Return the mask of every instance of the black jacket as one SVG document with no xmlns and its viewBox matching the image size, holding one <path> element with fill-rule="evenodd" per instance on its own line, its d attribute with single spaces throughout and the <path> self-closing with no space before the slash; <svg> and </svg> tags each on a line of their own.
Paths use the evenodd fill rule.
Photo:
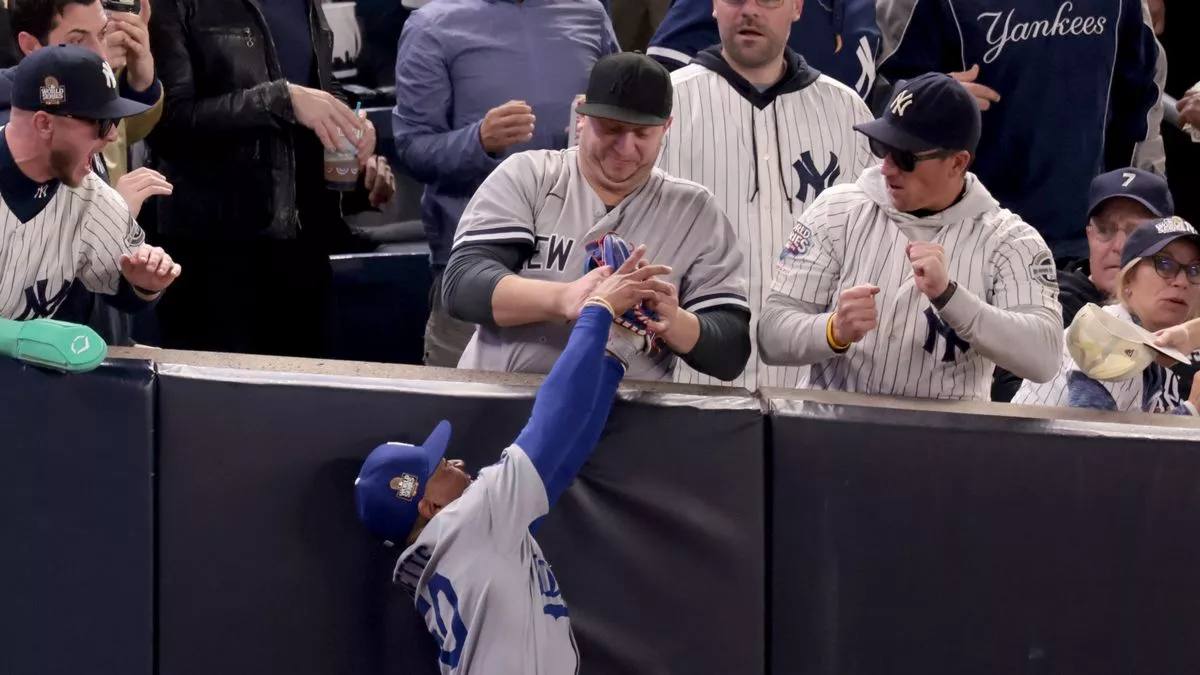
<svg viewBox="0 0 1200 675">
<path fill-rule="evenodd" d="M 302 218 L 305 226 L 341 222 L 339 194 L 323 188 L 320 144 L 313 132 L 298 125 L 273 41 L 258 0 L 162 0 L 156 3 L 149 29 L 158 73 L 165 90 L 164 113 L 149 141 L 154 164 L 175 186 L 171 198 L 157 200 L 159 232 L 167 235 L 210 239 L 295 238 Z M 315 2 L 310 2 L 310 24 L 317 80 L 321 89 L 334 92 L 332 72 L 332 32 Z"/>
</svg>

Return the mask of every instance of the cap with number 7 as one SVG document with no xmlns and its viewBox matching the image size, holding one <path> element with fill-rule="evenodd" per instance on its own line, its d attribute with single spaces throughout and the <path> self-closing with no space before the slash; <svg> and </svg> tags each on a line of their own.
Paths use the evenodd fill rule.
<svg viewBox="0 0 1200 675">
<path fill-rule="evenodd" d="M 1090 218 L 1102 203 L 1114 198 L 1127 198 L 1142 204 L 1156 217 L 1163 218 L 1174 214 L 1174 205 L 1167 181 L 1162 177 L 1144 170 L 1131 167 L 1108 172 L 1097 176 L 1092 180 L 1089 191 L 1089 202 L 1088 213 Z"/>
</svg>

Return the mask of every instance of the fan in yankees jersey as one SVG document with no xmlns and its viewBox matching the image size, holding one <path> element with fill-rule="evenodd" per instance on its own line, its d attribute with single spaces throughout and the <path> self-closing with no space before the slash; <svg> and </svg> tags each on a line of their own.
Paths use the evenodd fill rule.
<svg viewBox="0 0 1200 675">
<path fill-rule="evenodd" d="M 907 81 L 880 119 L 856 126 L 885 161 L 864 171 L 854 185 L 840 185 L 822 192 L 801 216 L 781 255 L 757 335 L 763 359 L 770 364 L 812 365 L 805 386 L 863 393 L 947 399 L 988 400 L 993 367 L 999 365 L 1042 383 L 1054 376 L 1062 349 L 1057 285 L 1049 249 L 1032 227 L 1001 207 L 968 169 L 979 138 L 980 114 L 969 92 L 947 75 L 931 74 Z"/>
<path fill-rule="evenodd" d="M 815 69 L 788 46 L 788 40 L 809 13 L 821 10 L 790 0 L 768 9 L 753 2 L 707 4 L 720 30 L 722 44 L 700 51 L 688 66 L 671 73 L 675 88 L 675 118 L 658 165 L 670 174 L 695 181 L 711 189 L 734 228 L 746 267 L 754 333 L 762 305 L 767 298 L 778 255 L 787 246 L 800 244 L 789 239 L 793 226 L 806 207 L 829 189 L 855 179 L 861 171 L 877 162 L 864 138 L 854 132 L 853 125 L 871 120 L 870 110 L 855 91 Z M 765 365 L 754 349 L 744 374 L 727 383 L 685 367 L 676 368 L 675 381 L 696 384 L 726 384 L 754 389 L 764 386 L 793 387 L 799 384 L 804 368 Z"/>
<path fill-rule="evenodd" d="M 97 120 L 117 120 L 146 111 L 150 106 L 119 97 L 112 69 L 98 55 L 78 47 L 61 45 L 37 50 L 18 65 L 13 82 L 13 109 L 0 141 L 0 272 L 0 316 L 22 320 L 55 316 L 77 286 L 114 297 L 112 305 L 131 312 L 145 307 L 180 274 L 180 269 L 162 249 L 145 245 L 145 234 L 135 222 L 124 199 L 94 172 L 97 154 L 115 137 L 114 125 Z"/>
</svg>

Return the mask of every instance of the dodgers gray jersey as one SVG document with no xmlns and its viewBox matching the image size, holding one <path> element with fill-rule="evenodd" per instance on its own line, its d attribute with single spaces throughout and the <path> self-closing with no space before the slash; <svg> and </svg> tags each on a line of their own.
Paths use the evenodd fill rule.
<svg viewBox="0 0 1200 675">
<path fill-rule="evenodd" d="M 711 190 L 733 227 L 742 254 L 752 310 L 751 335 L 755 332 L 761 308 L 768 295 L 777 257 L 803 208 L 830 186 L 854 181 L 864 168 L 879 162 L 870 152 L 866 137 L 853 131 L 853 125 L 873 119 L 869 109 L 853 90 L 822 74 L 798 72 L 777 86 L 783 89 L 767 97 L 733 84 L 741 78 L 723 71 L 729 67 L 708 53 L 697 57 L 706 60 L 675 71 L 673 120 L 658 165 L 669 174 L 697 182 Z M 754 345 L 744 373 L 729 384 L 754 390 L 761 386 L 796 387 L 805 368 L 763 365 Z M 675 381 L 702 384 L 722 383 L 681 363 L 675 370 Z"/>
<path fill-rule="evenodd" d="M 439 648 L 439 665 L 442 673 L 517 673 L 531 675 L 577 673 L 579 660 L 566 605 L 552 571 L 528 526 L 550 510 L 544 484 L 532 462 L 521 448 L 513 444 L 504 453 L 499 463 L 484 469 L 461 497 L 432 518 L 414 543 L 399 557 L 393 579 L 411 594 Z"/>
<path fill-rule="evenodd" d="M 484 182 L 469 203 L 456 231 L 454 248 L 473 243 L 513 243 L 533 246 L 533 253 L 518 272 L 522 277 L 570 283 L 585 274 L 586 243 L 614 231 L 633 246 L 644 244 L 647 248 L 646 260 L 673 267 L 668 280 L 679 288 L 679 306 L 692 312 L 719 306 L 748 308 L 741 256 L 728 222 L 710 193 L 698 184 L 672 177 L 656 167 L 646 183 L 609 211 L 578 169 L 576 148 L 558 151 L 528 151 L 508 157 Z M 480 324 L 460 360 L 458 367 L 498 371 L 547 373 L 566 344 L 572 325 L 544 323 L 502 328 Z M 667 350 L 660 349 L 629 364 L 626 379 L 668 379 L 677 358 Z"/>
<path fill-rule="evenodd" d="M 132 217 L 122 197 L 94 173 L 89 173 L 77 189 L 55 181 L 39 184 L 24 176 L 13 161 L 5 142 L 0 143 L 0 316 L 18 320 L 52 317 L 75 284 L 80 283 L 89 291 L 104 294 L 116 294 L 121 276 L 119 261 L 122 254 L 128 253 L 144 242 L 144 233 Z"/>
<path fill-rule="evenodd" d="M 943 212 L 922 218 L 896 211 L 891 205 L 879 167 L 866 170 L 857 183 L 829 189 L 806 210 L 781 256 L 771 292 L 759 324 L 759 346 L 768 362 L 812 363 L 809 385 L 814 388 L 941 399 L 989 400 L 994 363 L 1030 379 L 1045 381 L 1057 371 L 1061 350 L 1061 317 L 1054 263 L 1048 248 L 1036 230 L 999 206 L 974 176 L 968 173 L 965 197 Z M 843 354 L 835 354 L 827 344 L 825 328 L 841 291 L 868 282 L 881 288 L 875 298 L 879 325 Z M 938 311 L 916 285 L 905 245 L 911 241 L 927 241 L 944 246 L 947 273 L 959 285 L 949 302 Z"/>
</svg>

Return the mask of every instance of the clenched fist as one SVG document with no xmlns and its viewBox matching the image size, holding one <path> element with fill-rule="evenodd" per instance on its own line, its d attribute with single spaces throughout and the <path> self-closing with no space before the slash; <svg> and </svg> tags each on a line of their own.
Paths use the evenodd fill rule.
<svg viewBox="0 0 1200 675">
<path fill-rule="evenodd" d="M 873 284 L 862 284 L 844 290 L 840 293 L 833 323 L 833 338 L 838 343 L 844 345 L 859 341 L 868 333 L 878 326 L 878 311 L 876 306 L 875 297 L 881 289 Z"/>
<path fill-rule="evenodd" d="M 947 269 L 944 250 L 941 245 L 925 242 L 911 242 L 906 247 L 906 252 L 914 272 L 914 280 L 917 287 L 930 300 L 940 297 L 947 289 L 950 281 Z"/>
</svg>

